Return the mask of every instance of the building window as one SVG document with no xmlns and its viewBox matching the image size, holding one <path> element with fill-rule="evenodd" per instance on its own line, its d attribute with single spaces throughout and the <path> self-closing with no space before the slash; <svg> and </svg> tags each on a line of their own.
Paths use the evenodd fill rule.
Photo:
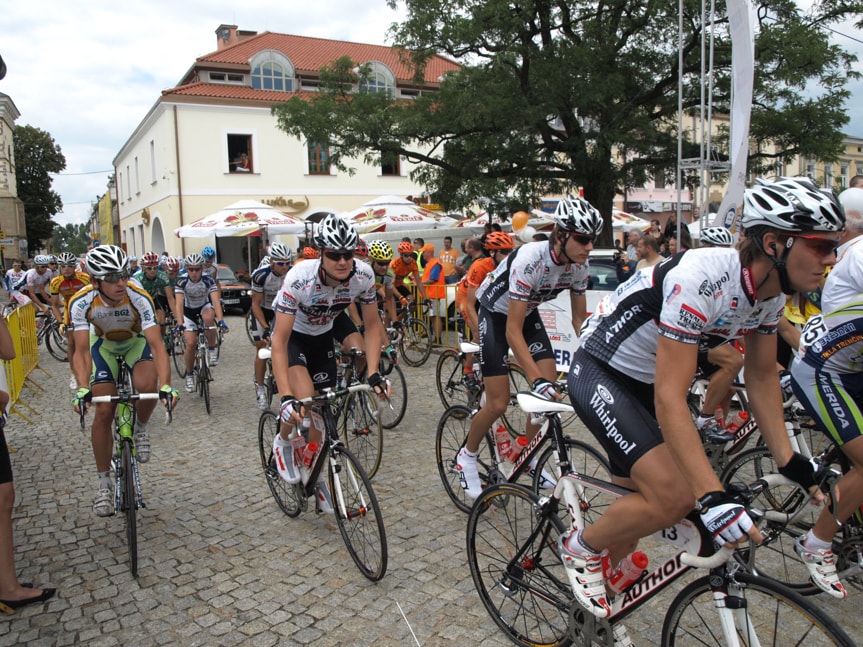
<svg viewBox="0 0 863 647">
<path fill-rule="evenodd" d="M 154 140 L 150 140 L 149 144 L 150 154 L 151 178 L 151 182 L 154 183 L 157 181 L 156 171 L 155 148 L 155 144 Z"/>
<path fill-rule="evenodd" d="M 229 165 L 229 169 L 231 173 L 247 173 L 254 172 L 252 161 L 253 160 L 252 149 L 252 136 L 247 134 L 227 134 L 227 145 Z"/>
<path fill-rule="evenodd" d="M 128 165 L 126 166 L 127 188 L 127 199 L 131 200 L 131 179 L 130 166 Z"/>
<path fill-rule="evenodd" d="M 400 167 L 400 157 L 397 153 L 387 152 L 382 154 L 381 159 L 381 174 L 385 176 L 401 176 Z"/>
<path fill-rule="evenodd" d="M 252 87 L 255 89 L 288 92 L 292 92 L 294 87 L 294 68 L 290 61 L 282 54 L 278 52 L 269 50 L 258 53 L 251 61 L 251 75 Z"/>
<path fill-rule="evenodd" d="M 139 161 L 137 156 L 135 156 L 134 161 L 135 173 L 135 177 L 136 195 L 140 195 L 140 180 L 139 165 Z"/>
<path fill-rule="evenodd" d="M 308 173 L 311 175 L 330 175 L 329 148 L 317 142 L 308 142 Z"/>
<path fill-rule="evenodd" d="M 395 90 L 395 79 L 394 75 L 387 65 L 377 62 L 370 62 L 365 65 L 369 71 L 369 76 L 361 81 L 358 90 L 361 93 L 386 93 L 393 97 Z"/>
<path fill-rule="evenodd" d="M 121 203 L 123 203 L 123 173 L 118 171 L 117 187 L 118 191 L 118 195 Z"/>
<path fill-rule="evenodd" d="M 849 182 L 849 162 L 841 162 L 840 167 L 840 185 L 843 189 L 847 187 Z"/>
</svg>

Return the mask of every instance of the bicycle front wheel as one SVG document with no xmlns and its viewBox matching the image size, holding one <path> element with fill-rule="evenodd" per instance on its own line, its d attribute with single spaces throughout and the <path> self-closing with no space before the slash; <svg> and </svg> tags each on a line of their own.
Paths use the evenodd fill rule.
<svg viewBox="0 0 863 647">
<path fill-rule="evenodd" d="M 183 379 L 186 373 L 185 358 L 186 343 L 183 334 L 174 335 L 172 352 L 174 365 L 178 376 Z"/>
<path fill-rule="evenodd" d="M 525 646 L 569 644 L 569 611 L 572 600 L 571 588 L 557 549 L 557 540 L 564 528 L 557 515 L 548 513 L 540 506 L 538 497 L 525 487 L 510 483 L 501 483 L 486 489 L 474 504 L 467 523 L 467 556 L 474 585 L 486 609 L 497 624 L 514 643 Z"/>
<path fill-rule="evenodd" d="M 211 414 L 210 384 L 211 376 L 209 367 L 204 361 L 198 374 L 199 388 L 200 395 L 204 398 L 206 413 Z"/>
<path fill-rule="evenodd" d="M 376 395 L 365 391 L 357 391 L 346 396 L 341 409 L 341 429 L 343 437 L 347 446 L 363 467 L 369 478 L 373 478 L 380 465 L 383 446 L 383 428 L 381 423 L 380 410 Z"/>
<path fill-rule="evenodd" d="M 258 426 L 258 436 L 260 457 L 265 479 L 273 497 L 283 512 L 290 517 L 297 517 L 300 513 L 307 500 L 300 484 L 290 484 L 280 477 L 278 472 L 272 450 L 275 436 L 279 431 L 279 417 L 271 411 L 264 411 L 261 415 Z"/>
<path fill-rule="evenodd" d="M 728 614 L 736 636 L 741 646 L 798 644 L 809 647 L 824 646 L 852 647 L 854 643 L 832 618 L 806 599 L 769 579 L 739 571 L 730 583 L 727 594 L 737 600 L 734 605 L 719 609 L 707 575 L 689 584 L 672 602 L 663 624 L 661 644 L 669 647 L 697 645 L 729 645 L 723 633 L 723 625 L 718 614 Z"/>
<path fill-rule="evenodd" d="M 329 479 L 337 523 L 344 542 L 354 562 L 365 577 L 372 581 L 378 581 L 383 578 L 386 572 L 388 559 L 386 535 L 381 511 L 369 478 L 358 461 L 350 451 L 336 444 L 331 450 L 329 473 Z"/>
<path fill-rule="evenodd" d="M 470 511 L 473 502 L 460 485 L 460 474 L 457 468 L 457 457 L 460 450 L 464 447 L 471 424 L 471 412 L 466 406 L 456 405 L 446 410 L 438 423 L 435 440 L 435 451 L 438 470 L 444 489 L 457 508 L 466 513 Z M 486 434 L 486 442 L 480 443 L 477 464 L 481 482 L 485 485 L 490 481 L 489 473 L 493 465 L 494 451 Z"/>
<path fill-rule="evenodd" d="M 467 405 L 469 401 L 468 386 L 465 381 L 464 372 L 464 357 L 454 349 L 445 349 L 439 356 L 436 366 L 436 383 L 439 396 L 444 407 L 448 408 L 457 404 Z"/>
<path fill-rule="evenodd" d="M 525 433 L 527 421 L 527 414 L 516 403 L 512 402 L 503 415 L 502 420 L 504 424 L 509 431 L 511 436 L 516 437 Z M 532 390 L 532 385 L 525 372 L 518 364 L 510 364 L 508 368 L 508 372 L 511 394 Z"/>
<path fill-rule="evenodd" d="M 68 362 L 68 347 L 66 335 L 60 333 L 59 327 L 56 323 L 52 323 L 46 333 L 45 341 L 47 349 L 52 356 L 59 361 L 64 362 Z"/>
<path fill-rule="evenodd" d="M 124 437 L 121 441 L 121 474 L 117 475 L 120 485 L 120 506 L 124 513 L 125 518 L 127 545 L 130 570 L 133 577 L 137 577 L 138 569 L 137 526 L 137 514 L 138 496 L 134 474 L 132 455 L 132 440 Z"/>
<path fill-rule="evenodd" d="M 250 342 L 254 345 L 255 341 L 252 335 L 252 324 L 254 316 L 251 308 L 244 319 L 245 325 L 245 330 L 248 338 Z"/>
<path fill-rule="evenodd" d="M 413 319 L 403 327 L 402 335 L 399 342 L 400 350 L 403 359 L 409 366 L 416 367 L 423 365 L 427 360 L 431 352 L 432 345 L 431 334 L 428 326 L 422 319 Z"/>
<path fill-rule="evenodd" d="M 400 367 L 396 365 L 387 377 L 390 382 L 390 395 L 387 401 L 378 401 L 378 407 L 381 414 L 381 424 L 384 429 L 393 429 L 401 422 L 406 412 L 408 396 L 405 376 Z"/>
</svg>

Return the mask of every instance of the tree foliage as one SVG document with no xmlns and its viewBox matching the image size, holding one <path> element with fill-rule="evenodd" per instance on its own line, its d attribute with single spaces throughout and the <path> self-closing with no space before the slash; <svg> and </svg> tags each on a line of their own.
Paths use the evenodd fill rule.
<svg viewBox="0 0 863 647">
<path fill-rule="evenodd" d="M 523 205 L 536 204 L 541 196 L 584 188 L 585 197 L 609 217 L 615 195 L 659 175 L 674 180 L 677 163 L 678 67 L 678 4 L 651 0 L 612 0 L 600 3 L 580 0 L 405 0 L 409 17 L 391 30 L 395 43 L 409 51 L 418 77 L 429 57 L 441 53 L 464 66 L 442 80 L 439 92 L 424 94 L 414 100 L 399 100 L 382 94 L 350 93 L 350 85 L 362 84 L 367 70 L 344 58 L 325 69 L 323 86 L 314 97 L 296 97 L 273 109 L 281 129 L 329 146 L 332 164 L 348 172 L 352 158 L 375 163 L 384 152 L 424 163 L 412 176 L 448 208 L 461 208 L 483 198 Z M 834 160 L 840 148 L 841 128 L 846 124 L 847 80 L 859 76 L 850 69 L 856 58 L 830 43 L 826 28 L 850 14 L 863 12 L 863 0 L 825 0 L 803 15 L 792 0 L 764 0 L 758 13 L 755 92 L 751 130 L 756 149 L 750 160 L 756 170 L 774 164 L 768 144 L 779 146 L 778 155 Z M 684 0 L 683 108 L 689 119 L 701 100 L 701 39 L 704 28 L 700 0 Z M 731 46 L 725 4 L 720 2 L 714 17 L 714 112 L 730 111 Z M 695 144 L 686 140 L 683 157 L 699 157 Z M 727 153 L 727 136 L 713 139 Z"/>
<path fill-rule="evenodd" d="M 55 225 L 51 218 L 63 209 L 61 197 L 52 188 L 51 173 L 58 173 L 66 169 L 66 160 L 60 148 L 49 133 L 38 128 L 26 125 L 16 127 L 13 134 L 18 196 L 24 204 L 28 247 L 31 251 L 42 249 L 46 240 L 51 238 Z"/>
<path fill-rule="evenodd" d="M 72 224 L 61 225 L 56 226 L 53 232 L 52 246 L 55 253 L 64 252 L 70 252 L 77 255 L 84 254 L 91 241 L 90 234 L 86 223 Z"/>
</svg>

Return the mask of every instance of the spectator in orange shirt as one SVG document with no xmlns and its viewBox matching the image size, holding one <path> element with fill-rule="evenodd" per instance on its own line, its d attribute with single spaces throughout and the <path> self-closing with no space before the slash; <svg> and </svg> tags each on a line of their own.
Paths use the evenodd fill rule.
<svg viewBox="0 0 863 647">
<path fill-rule="evenodd" d="M 457 251 L 453 248 L 451 235 L 444 238 L 444 246 L 438 256 L 438 260 L 442 263 L 445 281 L 445 284 L 454 284 L 458 282 L 458 275 L 456 271 L 456 263 L 458 259 Z"/>
</svg>

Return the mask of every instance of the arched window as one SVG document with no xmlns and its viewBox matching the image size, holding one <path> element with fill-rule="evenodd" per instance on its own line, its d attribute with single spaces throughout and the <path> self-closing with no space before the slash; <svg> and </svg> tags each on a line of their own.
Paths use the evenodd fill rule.
<svg viewBox="0 0 863 647">
<path fill-rule="evenodd" d="M 252 87 L 256 89 L 288 92 L 292 92 L 294 88 L 294 68 L 289 59 L 279 52 L 268 50 L 256 54 L 251 61 L 251 71 Z"/>
<path fill-rule="evenodd" d="M 394 96 L 395 88 L 395 77 L 391 70 L 383 63 L 373 61 L 365 64 L 369 70 L 369 77 L 359 84 L 359 93 L 379 93 L 384 92 Z"/>
</svg>

